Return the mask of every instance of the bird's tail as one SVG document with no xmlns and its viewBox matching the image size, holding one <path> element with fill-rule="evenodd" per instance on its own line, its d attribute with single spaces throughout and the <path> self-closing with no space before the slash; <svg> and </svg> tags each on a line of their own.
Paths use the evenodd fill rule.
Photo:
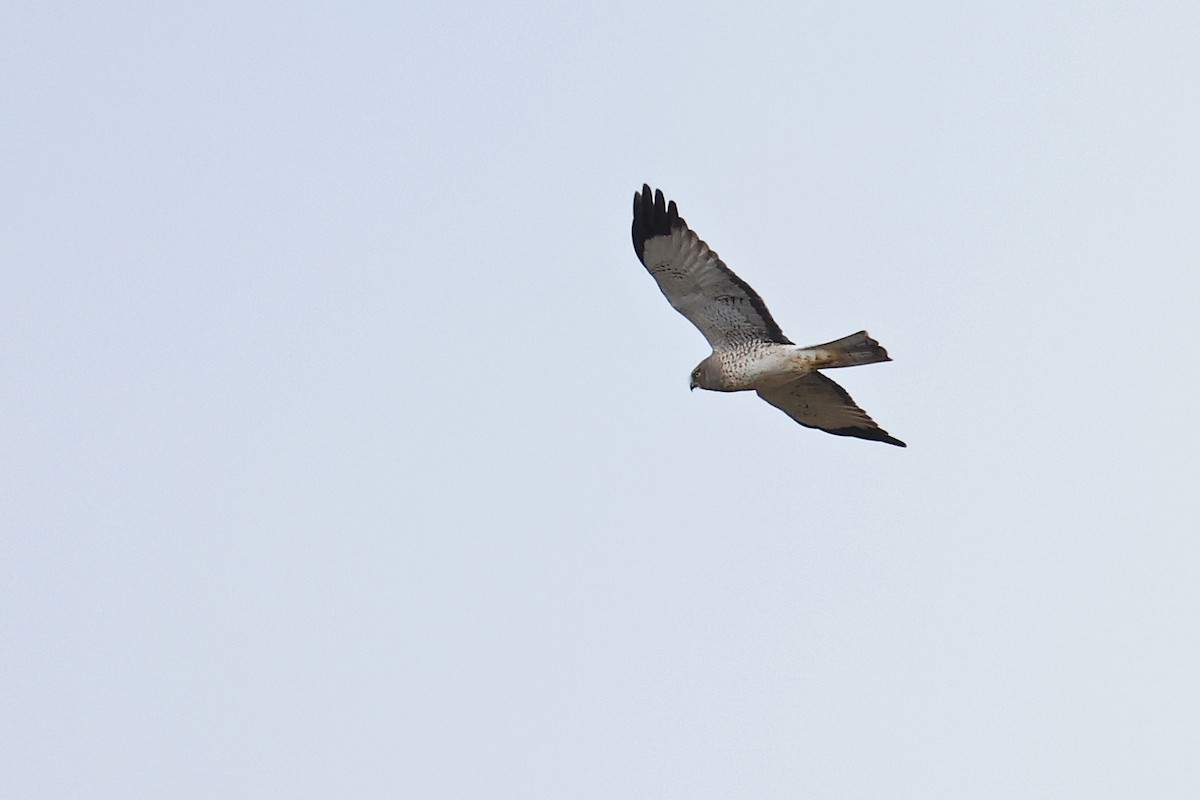
<svg viewBox="0 0 1200 800">
<path fill-rule="evenodd" d="M 827 351 L 832 360 L 820 368 L 831 368 L 855 366 L 887 361 L 891 360 L 886 350 L 865 331 L 861 331 L 847 336 L 812 348 Z"/>
</svg>

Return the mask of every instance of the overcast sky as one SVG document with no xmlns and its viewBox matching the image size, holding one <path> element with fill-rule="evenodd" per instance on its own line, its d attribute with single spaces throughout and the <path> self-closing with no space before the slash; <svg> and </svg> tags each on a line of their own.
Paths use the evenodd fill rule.
<svg viewBox="0 0 1200 800">
<path fill-rule="evenodd" d="M 0 11 L 0 457 L 0 795 L 9 798 L 1131 798 L 1194 798 L 1200 786 L 1200 433 L 1195 406 L 1200 387 L 1200 5 L 1191 2 L 799 3 L 750 3 L 4 4 Z M 688 393 L 689 370 L 709 351 L 700 334 L 670 308 L 631 251 L 631 198 L 644 181 L 663 189 L 703 238 L 761 295 L 790 339 L 816 344 L 866 328 L 895 359 L 835 376 L 907 450 L 808 431 L 750 394 Z"/>
</svg>

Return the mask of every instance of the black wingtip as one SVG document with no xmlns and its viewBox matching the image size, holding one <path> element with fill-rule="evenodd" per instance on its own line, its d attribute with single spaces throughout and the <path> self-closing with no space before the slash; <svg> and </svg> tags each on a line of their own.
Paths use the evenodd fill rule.
<svg viewBox="0 0 1200 800">
<path fill-rule="evenodd" d="M 646 241 L 657 236 L 669 235 L 673 228 L 684 226 L 684 222 L 679 216 L 675 201 L 667 202 L 662 190 L 651 190 L 648 184 L 644 184 L 641 192 L 635 193 L 633 205 L 632 240 L 637 257 L 644 262 L 644 251 Z"/>
</svg>

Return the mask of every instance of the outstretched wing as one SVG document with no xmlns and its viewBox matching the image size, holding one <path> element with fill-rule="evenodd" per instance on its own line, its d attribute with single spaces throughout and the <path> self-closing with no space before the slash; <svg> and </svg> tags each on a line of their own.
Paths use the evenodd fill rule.
<svg viewBox="0 0 1200 800">
<path fill-rule="evenodd" d="M 674 200 L 667 204 L 661 190 L 652 193 L 649 185 L 644 185 L 641 192 L 634 194 L 632 236 L 635 251 L 672 306 L 696 326 L 715 350 L 756 340 L 790 344 L 756 292 L 728 268 L 708 246 L 690 229 L 679 215 Z"/>
<path fill-rule="evenodd" d="M 877 425 L 853 400 L 847 392 L 833 380 L 815 371 L 778 388 L 758 391 L 758 395 L 767 402 L 783 411 L 796 421 L 805 426 L 822 430 L 835 435 L 856 437 L 906 447 L 905 443 L 891 436 Z"/>
</svg>

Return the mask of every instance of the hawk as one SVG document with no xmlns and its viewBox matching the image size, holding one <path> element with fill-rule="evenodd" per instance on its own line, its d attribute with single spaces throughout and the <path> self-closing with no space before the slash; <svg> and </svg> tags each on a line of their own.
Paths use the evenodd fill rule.
<svg viewBox="0 0 1200 800">
<path fill-rule="evenodd" d="M 632 234 L 635 252 L 671 305 L 700 330 L 713 350 L 691 373 L 690 388 L 729 392 L 752 390 L 800 424 L 836 435 L 856 437 L 906 448 L 906 444 L 879 427 L 836 382 L 822 374 L 819 370 L 891 361 L 885 349 L 863 331 L 820 345 L 800 347 L 785 337 L 758 294 L 724 264 L 679 215 L 675 202 L 667 203 L 661 190 L 652 192 L 647 184 L 634 196 Z"/>
</svg>

